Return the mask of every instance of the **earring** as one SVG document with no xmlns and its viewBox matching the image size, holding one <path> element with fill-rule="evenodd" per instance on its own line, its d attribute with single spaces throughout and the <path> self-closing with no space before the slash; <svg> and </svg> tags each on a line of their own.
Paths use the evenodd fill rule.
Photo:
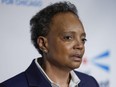
<svg viewBox="0 0 116 87">
<path fill-rule="evenodd" d="M 47 50 L 44 49 L 43 52 L 46 53 L 47 53 Z"/>
</svg>

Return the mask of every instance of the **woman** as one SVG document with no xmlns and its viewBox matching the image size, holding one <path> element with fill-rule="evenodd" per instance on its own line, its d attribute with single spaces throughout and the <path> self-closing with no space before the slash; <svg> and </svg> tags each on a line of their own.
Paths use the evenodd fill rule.
<svg viewBox="0 0 116 87">
<path fill-rule="evenodd" d="M 82 59 L 85 49 L 84 45 L 86 40 L 86 33 L 85 33 L 83 25 L 80 20 L 75 6 L 69 2 L 60 2 L 48 6 L 39 12 L 32 18 L 30 22 L 31 28 L 31 39 L 33 44 L 38 51 L 42 56 L 41 58 L 34 59 L 32 63 L 28 69 L 20 74 L 2 83 L 1 83 L 0 87 L 30 87 L 34 86 L 41 87 L 99 87 L 98 84 L 94 78 L 88 75 L 75 71 L 73 70 L 79 67 L 82 61 Z"/>
</svg>

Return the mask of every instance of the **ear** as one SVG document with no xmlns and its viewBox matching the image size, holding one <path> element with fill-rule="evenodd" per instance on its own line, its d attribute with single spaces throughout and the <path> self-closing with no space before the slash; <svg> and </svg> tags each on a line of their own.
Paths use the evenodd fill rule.
<svg viewBox="0 0 116 87">
<path fill-rule="evenodd" d="M 37 43 L 39 47 L 39 49 L 45 53 L 49 52 L 48 51 L 48 42 L 46 37 L 40 36 L 39 36 L 37 40 Z"/>
</svg>

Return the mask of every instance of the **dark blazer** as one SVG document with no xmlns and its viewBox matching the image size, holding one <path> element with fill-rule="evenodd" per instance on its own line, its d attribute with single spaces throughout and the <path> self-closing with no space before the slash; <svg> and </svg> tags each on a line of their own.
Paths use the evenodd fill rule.
<svg viewBox="0 0 116 87">
<path fill-rule="evenodd" d="M 41 72 L 40 72 L 34 61 L 32 63 L 27 70 L 15 76 L 10 79 L 5 81 L 0 84 L 0 87 L 51 87 L 50 82 L 49 84 L 48 79 L 47 81 Z M 77 75 L 81 81 L 82 82 L 80 82 L 78 87 L 99 87 L 97 82 L 96 81 L 93 77 L 79 72 L 75 71 Z"/>
</svg>

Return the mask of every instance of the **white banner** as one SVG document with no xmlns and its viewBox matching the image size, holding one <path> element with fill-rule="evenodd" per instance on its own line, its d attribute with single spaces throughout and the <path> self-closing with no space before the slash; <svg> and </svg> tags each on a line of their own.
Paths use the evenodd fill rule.
<svg viewBox="0 0 116 87">
<path fill-rule="evenodd" d="M 116 36 L 115 34 L 116 30 L 115 31 L 116 25 L 116 1 L 114 0 L 66 0 L 75 4 L 78 10 L 81 21 L 82 20 L 87 36 L 86 50 L 85 54 L 83 58 L 83 62 L 81 66 L 78 70 L 91 75 L 95 77 L 99 83 L 101 87 L 115 87 L 116 85 L 115 79 L 116 77 L 115 72 L 116 74 L 116 68 L 115 70 L 116 62 L 115 64 L 116 59 L 116 55 L 115 54 L 116 48 L 115 43 L 116 45 L 116 40 L 114 39 Z M 30 39 L 30 29 L 29 22 L 33 15 L 41 9 L 48 5 L 48 4 L 56 2 L 60 0 L 54 0 L 56 1 L 50 0 L 0 0 L 0 82 L 1 82 L 25 70 L 30 64 L 33 59 L 41 55 L 38 54 L 38 53 L 32 45 Z"/>
</svg>

